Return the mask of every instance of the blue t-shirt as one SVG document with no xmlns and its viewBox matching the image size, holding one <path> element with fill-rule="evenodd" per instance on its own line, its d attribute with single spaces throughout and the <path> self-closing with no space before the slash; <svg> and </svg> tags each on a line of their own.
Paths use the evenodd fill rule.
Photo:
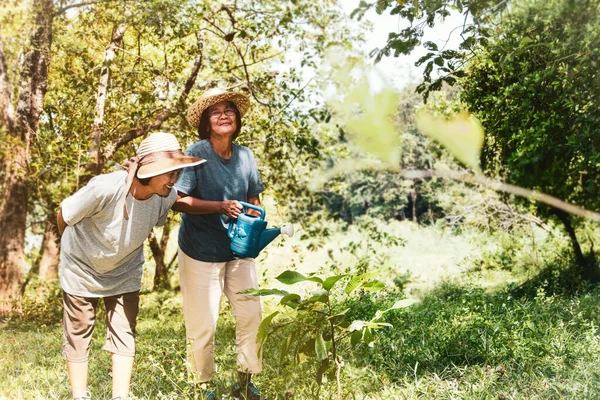
<svg viewBox="0 0 600 400">
<path fill-rule="evenodd" d="M 214 201 L 232 200 L 245 201 L 252 197 L 259 195 L 264 189 L 252 151 L 246 147 L 233 144 L 231 157 L 227 159 L 220 157 L 213 149 L 208 140 L 202 140 L 193 144 L 184 152 L 188 155 L 203 158 L 207 162 L 194 167 L 187 167 L 183 169 L 175 186 L 178 191 L 199 199 Z M 236 258 L 230 250 L 230 240 L 226 233 L 231 219 L 223 214 L 215 214 L 193 215 L 183 213 L 178 239 L 179 247 L 191 258 L 205 262 L 222 262 L 232 260 Z"/>
</svg>

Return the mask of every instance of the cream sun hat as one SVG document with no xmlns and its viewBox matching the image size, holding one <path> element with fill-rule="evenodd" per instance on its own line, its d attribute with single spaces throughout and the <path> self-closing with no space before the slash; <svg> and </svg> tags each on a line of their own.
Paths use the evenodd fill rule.
<svg viewBox="0 0 600 400">
<path fill-rule="evenodd" d="M 137 156 L 139 168 L 137 171 L 137 178 L 144 179 L 190 166 L 195 166 L 205 162 L 207 160 L 191 156 L 186 156 L 182 151 L 179 143 L 173 134 L 161 132 L 150 134 L 145 140 L 144 138 L 137 150 Z"/>
<path fill-rule="evenodd" d="M 224 101 L 230 101 L 235 104 L 239 111 L 241 116 L 245 115 L 250 107 L 250 102 L 248 97 L 243 94 L 236 92 L 229 92 L 220 88 L 213 88 L 205 91 L 197 101 L 188 108 L 187 117 L 189 123 L 193 128 L 198 128 L 203 113 L 208 107 Z"/>
<path fill-rule="evenodd" d="M 136 153 L 136 157 L 129 159 L 124 166 L 128 171 L 127 184 L 125 194 L 126 198 L 132 185 L 135 175 L 139 179 L 145 179 L 183 168 L 195 166 L 203 163 L 207 160 L 201 158 L 190 156 L 186 156 L 183 152 L 179 143 L 174 135 L 170 133 L 158 132 L 150 135 L 140 143 Z M 124 206 L 124 212 L 125 220 L 129 218 L 125 203 Z"/>
</svg>

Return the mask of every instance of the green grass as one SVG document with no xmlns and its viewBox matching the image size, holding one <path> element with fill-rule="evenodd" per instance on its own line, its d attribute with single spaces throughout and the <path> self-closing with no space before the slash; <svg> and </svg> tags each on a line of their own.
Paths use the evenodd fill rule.
<svg viewBox="0 0 600 400">
<path fill-rule="evenodd" d="M 598 356 L 600 349 L 599 325 L 600 289 L 585 291 L 569 296 L 547 296 L 541 291 L 533 298 L 516 298 L 509 289 L 489 294 L 481 290 L 448 286 L 426 297 L 423 302 L 407 310 L 396 311 L 388 316 L 388 321 L 395 326 L 381 337 L 378 346 L 373 349 L 364 348 L 356 358 L 378 372 L 384 390 L 372 398 L 422 398 L 531 399 L 598 398 L 600 394 L 600 377 Z"/>
<path fill-rule="evenodd" d="M 370 248 L 372 256 L 387 259 L 387 283 L 405 273 L 410 272 L 409 285 L 374 294 L 363 293 L 348 302 L 350 319 L 368 319 L 406 294 L 421 297 L 421 303 L 388 313 L 385 318 L 393 327 L 381 330 L 374 347 L 342 345 L 339 350 L 344 359 L 341 379 L 344 399 L 600 399 L 600 289 L 586 287 L 570 281 L 569 273 L 559 273 L 569 265 L 555 235 L 548 248 L 540 241 L 536 249 L 512 243 L 503 243 L 499 252 L 514 249 L 512 261 L 522 275 L 503 268 L 505 258 L 493 255 L 494 237 L 457 237 L 433 227 L 418 228 L 411 224 L 393 223 L 386 228 L 407 240 L 406 247 Z M 61 354 L 61 313 L 60 290 L 50 285 L 25 303 L 23 315 L 0 322 L 0 399 L 70 399 L 70 392 L 66 369 Z M 196 391 L 187 374 L 185 337 L 180 292 L 143 292 L 138 327 L 137 352 L 131 389 L 137 399 L 194 399 Z M 331 376 L 325 376 L 323 384 L 318 385 L 315 380 L 317 365 L 313 358 L 300 355 L 301 363 L 296 363 L 287 355 L 281 361 L 280 348 L 286 334 L 284 330 L 271 335 L 264 348 L 264 371 L 255 380 L 269 399 L 336 399 L 336 385 Z M 357 256 L 338 251 L 362 236 L 359 231 L 338 232 L 316 253 L 297 251 L 303 245 L 293 238 L 271 248 L 259 261 L 263 287 L 274 287 L 273 277 L 288 268 L 307 273 L 357 265 Z M 220 397 L 228 400 L 235 370 L 234 321 L 229 307 L 225 305 L 217 328 L 215 361 L 219 368 L 215 382 Z M 110 399 L 110 355 L 102 349 L 105 331 L 101 309 L 91 351 L 89 384 L 95 399 Z M 537 275 L 526 267 L 534 257 L 540 265 L 552 267 L 518 290 L 515 285 L 501 282 L 519 282 Z M 274 301 L 265 299 L 265 315 L 274 308 Z"/>
<path fill-rule="evenodd" d="M 386 320 L 394 326 L 383 331 L 374 347 L 360 347 L 352 351 L 345 349 L 342 382 L 346 398 L 365 399 L 427 399 L 532 399 L 597 398 L 600 394 L 600 313 L 600 289 L 582 291 L 572 295 L 547 296 L 540 290 L 535 297 L 516 297 L 510 288 L 490 293 L 477 288 L 469 288 L 453 285 L 442 285 L 413 307 L 389 313 Z M 138 332 L 137 352 L 132 391 L 138 399 L 193 399 L 194 388 L 188 379 L 185 364 L 185 342 L 179 295 L 167 292 L 144 294 Z M 2 324 L 0 330 L 0 399 L 69 399 L 69 387 L 63 360 L 60 354 L 60 321 L 41 326 L 30 320 L 24 321 L 14 319 Z M 308 358 L 300 365 L 279 362 L 279 339 L 275 334 L 265 348 L 265 371 L 256 379 L 270 399 L 284 399 L 287 392 L 298 399 L 335 399 L 335 383 L 330 379 L 320 386 L 315 383 L 315 364 Z M 216 357 L 220 370 L 216 382 L 219 393 L 227 399 L 235 366 L 234 329 L 230 310 L 225 308 L 218 327 Z M 101 350 L 105 329 L 101 322 L 95 333 L 90 362 L 90 386 L 96 398 L 110 398 L 109 355 Z M 366 315 L 375 312 L 365 299 L 365 306 L 355 312 Z M 372 299 L 371 305 L 392 300 L 385 296 Z"/>
</svg>

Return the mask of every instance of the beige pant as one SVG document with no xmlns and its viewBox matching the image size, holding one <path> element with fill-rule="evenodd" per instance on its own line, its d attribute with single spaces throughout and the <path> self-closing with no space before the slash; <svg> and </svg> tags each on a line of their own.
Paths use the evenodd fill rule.
<svg viewBox="0 0 600 400">
<path fill-rule="evenodd" d="M 135 338 L 136 320 L 139 310 L 139 291 L 100 298 L 74 296 L 63 291 L 63 356 L 68 362 L 80 363 L 87 362 L 96 320 L 96 312 L 98 304 L 101 299 L 104 301 L 106 312 L 106 342 L 103 349 L 115 354 L 128 357 L 135 357 Z"/>
<path fill-rule="evenodd" d="M 189 345 L 188 350 L 188 359 L 200 382 L 205 382 L 212 379 L 214 372 L 214 337 L 223 293 L 225 293 L 232 307 L 236 322 L 237 365 L 240 371 L 256 374 L 261 371 L 261 358 L 259 345 L 256 341 L 259 326 L 262 319 L 260 297 L 237 293 L 250 288 L 258 288 L 258 281 L 253 258 L 247 258 L 224 262 L 202 262 L 189 257 L 179 248 L 178 257 L 181 289 L 183 297 L 183 308 L 186 331 Z"/>
</svg>

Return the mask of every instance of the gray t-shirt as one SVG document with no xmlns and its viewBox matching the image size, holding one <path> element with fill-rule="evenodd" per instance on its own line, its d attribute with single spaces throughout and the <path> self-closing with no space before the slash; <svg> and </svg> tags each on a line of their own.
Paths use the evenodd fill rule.
<svg viewBox="0 0 600 400">
<path fill-rule="evenodd" d="M 233 144 L 232 153 L 230 159 L 224 159 L 214 152 L 208 140 L 202 140 L 193 144 L 186 150 L 185 154 L 205 159 L 208 161 L 196 167 L 184 168 L 175 187 L 179 191 L 196 198 L 213 201 L 233 200 L 246 201 L 251 197 L 259 195 L 264 189 L 252 151 L 246 147 Z M 222 262 L 232 260 L 236 258 L 229 248 L 230 242 L 227 232 L 230 220 L 226 215 L 219 214 L 192 215 L 183 213 L 178 240 L 180 248 L 191 258 L 205 262 Z"/>
<path fill-rule="evenodd" d="M 62 202 L 62 214 L 67 226 L 62 236 L 59 275 L 61 287 L 69 294 L 85 297 L 100 297 L 116 295 L 140 290 L 144 263 L 143 244 L 155 225 L 164 225 L 169 210 L 176 200 L 176 189 L 172 190 L 167 198 L 155 194 L 147 200 L 137 200 L 129 193 L 126 199 L 129 220 L 123 217 L 123 201 L 126 188 L 127 173 L 123 170 L 94 177 L 86 186 Z"/>
</svg>

